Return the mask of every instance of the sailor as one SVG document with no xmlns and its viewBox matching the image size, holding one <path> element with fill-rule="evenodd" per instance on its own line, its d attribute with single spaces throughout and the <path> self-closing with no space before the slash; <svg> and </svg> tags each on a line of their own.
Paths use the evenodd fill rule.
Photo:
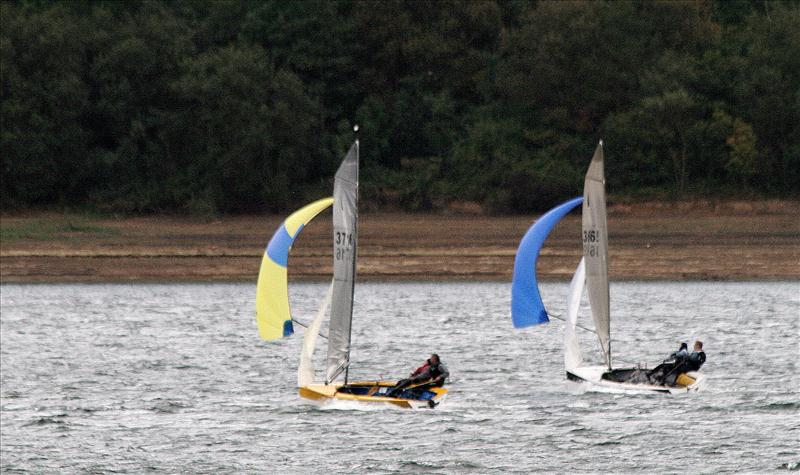
<svg viewBox="0 0 800 475">
<path fill-rule="evenodd" d="M 441 363 L 439 356 L 434 353 L 430 357 L 423 365 L 410 374 L 410 378 L 412 379 L 412 384 L 418 382 L 422 382 L 430 379 L 434 386 L 443 386 L 446 379 L 449 375 L 449 372 L 445 365 Z"/>
<path fill-rule="evenodd" d="M 446 380 L 449 376 L 449 372 L 445 365 L 441 361 L 438 354 L 433 353 L 425 363 L 410 374 L 408 378 L 398 381 L 397 385 L 386 395 L 393 396 L 405 388 L 412 385 L 420 383 L 429 382 L 431 386 L 443 386 Z"/>
<path fill-rule="evenodd" d="M 694 350 L 687 358 L 680 360 L 674 364 L 673 368 L 668 371 L 663 377 L 662 380 L 663 384 L 670 385 L 674 385 L 679 375 L 691 371 L 696 371 L 702 366 L 706 359 L 705 353 L 701 350 L 703 345 L 701 341 L 696 341 L 694 344 Z"/>
<path fill-rule="evenodd" d="M 671 354 L 670 358 L 676 361 L 678 361 L 688 357 L 689 356 L 687 342 L 682 342 L 679 349 Z"/>
<path fill-rule="evenodd" d="M 680 373 L 676 370 L 683 367 L 686 360 L 689 356 L 687 343 L 682 342 L 679 349 L 671 354 L 659 365 L 647 373 L 648 378 L 651 383 L 660 384 L 664 384 L 666 380 L 673 379 Z"/>
<path fill-rule="evenodd" d="M 687 369 L 690 371 L 695 371 L 699 370 L 706 360 L 706 356 L 703 350 L 703 343 L 697 339 L 694 344 L 693 352 L 688 356 Z"/>
</svg>

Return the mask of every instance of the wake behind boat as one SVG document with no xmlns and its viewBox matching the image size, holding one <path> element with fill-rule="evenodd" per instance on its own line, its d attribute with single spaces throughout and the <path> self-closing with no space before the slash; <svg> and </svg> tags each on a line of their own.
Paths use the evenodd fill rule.
<svg viewBox="0 0 800 475">
<path fill-rule="evenodd" d="M 298 389 L 301 397 L 318 402 L 341 400 L 370 404 L 382 404 L 406 408 L 433 408 L 445 399 L 448 391 L 439 384 L 425 381 L 400 388 L 390 381 L 371 381 L 349 382 L 351 335 L 357 252 L 359 143 L 356 139 L 335 175 L 333 198 L 327 198 L 310 204 L 291 215 L 277 231 L 270 241 L 263 259 L 257 287 L 257 320 L 261 337 L 266 340 L 276 339 L 293 334 L 293 323 L 299 323 L 291 317 L 288 300 L 287 268 L 289 251 L 294 240 L 305 225 L 328 206 L 333 206 L 333 280 L 315 318 L 306 328 L 298 371 Z M 313 362 L 316 343 L 323 322 L 328 316 L 328 344 L 324 379 L 318 382 Z"/>
<path fill-rule="evenodd" d="M 535 269 L 539 253 L 546 238 L 554 226 L 578 204 L 582 204 L 582 228 L 583 256 L 577 267 L 570 286 L 564 332 L 564 354 L 567 379 L 579 383 L 631 392 L 675 393 L 697 391 L 704 383 L 704 375 L 698 371 L 686 371 L 682 362 L 677 362 L 666 371 L 657 373 L 639 367 L 614 369 L 612 365 L 610 327 L 610 298 L 608 276 L 608 252 L 606 206 L 603 147 L 601 141 L 596 149 L 585 179 L 583 197 L 574 199 L 560 205 L 547 212 L 533 225 L 522 239 L 516 256 L 512 292 L 512 322 L 518 328 L 549 322 L 537 284 Z M 606 365 L 588 365 L 584 363 L 577 334 L 579 328 L 594 332 L 597 336 Z M 584 285 L 586 286 L 595 330 L 578 325 L 578 316 Z M 670 374 L 674 370 L 680 371 L 675 374 Z"/>
</svg>

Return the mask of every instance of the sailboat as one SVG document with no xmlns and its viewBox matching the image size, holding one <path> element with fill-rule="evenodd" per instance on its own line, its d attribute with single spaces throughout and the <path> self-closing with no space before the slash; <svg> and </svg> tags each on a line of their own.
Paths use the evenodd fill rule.
<svg viewBox="0 0 800 475">
<path fill-rule="evenodd" d="M 512 322 L 518 328 L 541 324 L 550 321 L 537 285 L 535 268 L 541 247 L 552 229 L 562 218 L 578 205 L 582 203 L 582 229 L 583 255 L 571 280 L 564 331 L 564 361 L 567 379 L 574 382 L 629 392 L 679 393 L 697 391 L 704 383 L 705 376 L 698 371 L 683 372 L 670 379 L 670 384 L 662 384 L 650 377 L 648 370 L 640 367 L 624 368 L 612 368 L 611 340 L 610 297 L 608 275 L 608 246 L 603 145 L 601 140 L 596 149 L 585 178 L 583 197 L 578 197 L 557 206 L 546 213 L 531 227 L 521 241 L 516 257 L 512 289 Z M 605 365 L 589 365 L 584 363 L 577 334 L 578 328 L 596 333 Z M 578 324 L 578 317 L 584 286 L 587 290 L 594 327 L 594 331 Z"/>
<path fill-rule="evenodd" d="M 388 395 L 395 386 L 395 381 L 349 381 L 351 337 L 357 254 L 359 143 L 356 139 L 335 174 L 333 197 L 322 199 L 305 206 L 288 217 L 271 238 L 263 257 L 256 292 L 256 318 L 261 339 L 272 340 L 291 335 L 294 331 L 294 323 L 306 326 L 298 369 L 298 388 L 300 397 L 319 402 L 338 400 L 353 401 L 366 404 L 381 404 L 407 408 L 433 408 L 445 399 L 448 391 L 442 387 L 433 387 L 424 384 L 411 386 Z M 333 279 L 315 317 L 310 324 L 304 325 L 291 316 L 288 297 L 287 269 L 289 252 L 294 241 L 304 226 L 329 206 L 333 206 Z M 327 351 L 324 379 L 318 381 L 313 358 L 322 323 L 328 318 Z"/>
</svg>

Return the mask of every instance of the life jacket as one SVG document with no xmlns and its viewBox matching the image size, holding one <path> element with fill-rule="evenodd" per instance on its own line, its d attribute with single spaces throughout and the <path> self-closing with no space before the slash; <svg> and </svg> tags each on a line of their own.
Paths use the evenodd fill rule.
<svg viewBox="0 0 800 475">
<path fill-rule="evenodd" d="M 431 363 L 427 362 L 425 364 L 415 370 L 412 374 L 412 376 L 417 376 L 424 373 L 429 368 L 430 364 Z"/>
</svg>

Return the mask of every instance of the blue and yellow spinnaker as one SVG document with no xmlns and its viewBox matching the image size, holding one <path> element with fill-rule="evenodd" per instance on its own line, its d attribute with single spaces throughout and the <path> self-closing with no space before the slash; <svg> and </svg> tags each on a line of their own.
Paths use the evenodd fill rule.
<svg viewBox="0 0 800 475">
<path fill-rule="evenodd" d="M 264 340 L 274 340 L 293 334 L 293 328 L 288 296 L 287 267 L 289 252 L 295 239 L 306 225 L 318 214 L 332 205 L 334 200 L 330 197 L 311 203 L 290 215 L 276 231 L 270 240 L 262 259 L 256 290 L 256 317 L 260 337 Z"/>
</svg>

